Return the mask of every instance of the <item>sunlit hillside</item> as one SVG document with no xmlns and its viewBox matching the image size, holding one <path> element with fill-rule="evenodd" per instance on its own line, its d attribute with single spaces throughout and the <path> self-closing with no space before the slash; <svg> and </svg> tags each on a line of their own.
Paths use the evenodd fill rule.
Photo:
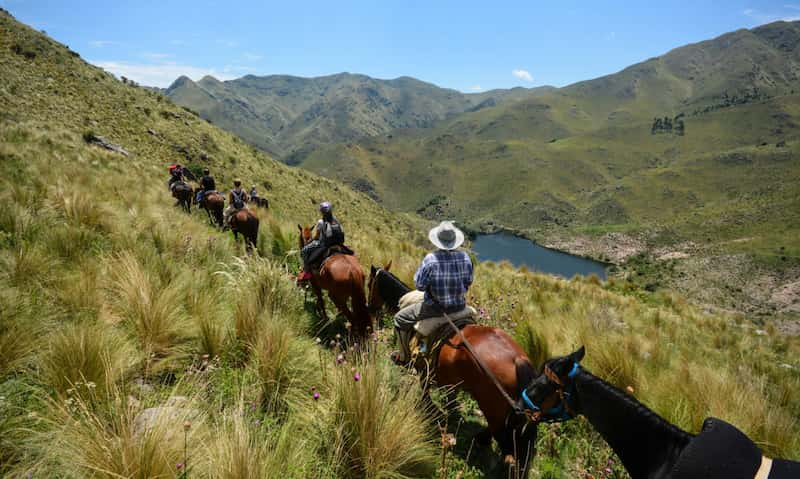
<svg viewBox="0 0 800 479">
<path fill-rule="evenodd" d="M 342 320 L 324 325 L 313 312 L 313 301 L 293 284 L 297 266 L 297 224 L 314 221 L 318 200 L 331 200 L 364 267 L 393 260 L 392 270 L 408 282 L 427 247 L 427 223 L 415 216 L 392 213 L 348 187 L 277 162 L 152 91 L 124 83 L 81 60 L 74 52 L 0 12 L 0 247 L 0 473 L 6 477 L 129 478 L 173 477 L 468 478 L 493 477 L 499 454 L 474 447 L 470 438 L 484 422 L 471 398 L 460 397 L 458 424 L 448 424 L 457 444 L 442 440 L 435 415 L 421 406 L 416 378 L 389 364 L 390 330 L 380 330 L 365 344 L 354 345 Z M 485 311 L 482 321 L 511 330 L 535 361 L 586 344 L 586 367 L 617 385 L 631 388 L 637 397 L 676 424 L 696 432 L 706 415 L 723 417 L 749 433 L 767 453 L 800 459 L 800 342 L 768 327 L 758 331 L 747 317 L 708 314 L 673 293 L 651 294 L 626 281 L 601 282 L 595 278 L 564 280 L 497 265 L 479 264 L 471 301 Z M 187 163 L 192 170 L 208 166 L 223 186 L 236 177 L 259 185 L 271 208 L 257 211 L 261 219 L 257 254 L 249 257 L 230 235 L 210 227 L 204 213 L 185 214 L 175 207 L 166 187 L 168 163 Z M 561 426 L 542 426 L 531 478 L 600 477 L 609 466 L 617 477 L 626 477 L 617 460 L 585 420 L 579 419 Z M 98 136 L 125 149 L 127 156 L 86 141 Z"/>
</svg>

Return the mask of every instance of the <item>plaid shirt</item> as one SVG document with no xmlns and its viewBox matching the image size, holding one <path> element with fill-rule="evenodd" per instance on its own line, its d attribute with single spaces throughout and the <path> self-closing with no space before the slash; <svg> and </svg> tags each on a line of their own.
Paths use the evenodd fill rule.
<svg viewBox="0 0 800 479">
<path fill-rule="evenodd" d="M 427 255 L 414 276 L 416 288 L 421 291 L 425 291 L 424 304 L 431 306 L 436 304 L 431 296 L 431 292 L 447 313 L 463 309 L 466 305 L 465 295 L 473 280 L 473 265 L 467 253 L 456 250 L 438 250 Z"/>
</svg>

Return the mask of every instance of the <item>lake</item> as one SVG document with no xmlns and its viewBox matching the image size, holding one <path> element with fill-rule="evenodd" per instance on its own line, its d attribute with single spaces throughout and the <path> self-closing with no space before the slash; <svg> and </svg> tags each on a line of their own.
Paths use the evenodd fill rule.
<svg viewBox="0 0 800 479">
<path fill-rule="evenodd" d="M 603 280 L 607 279 L 606 264 L 566 253 L 542 247 L 529 240 L 505 233 L 479 235 L 473 240 L 472 249 L 477 255 L 479 261 L 490 261 L 499 262 L 505 260 L 517 267 L 524 266 L 531 270 L 558 275 L 569 279 L 576 274 L 587 276 L 593 273 Z"/>
</svg>

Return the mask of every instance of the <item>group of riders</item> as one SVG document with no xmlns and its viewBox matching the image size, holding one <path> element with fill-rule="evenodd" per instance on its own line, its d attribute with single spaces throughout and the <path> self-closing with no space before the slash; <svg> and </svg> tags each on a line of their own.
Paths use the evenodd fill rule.
<svg viewBox="0 0 800 479">
<path fill-rule="evenodd" d="M 473 265 L 469 256 L 465 251 L 458 249 L 464 241 L 464 233 L 448 221 L 444 221 L 429 231 L 428 237 L 436 249 L 425 256 L 414 276 L 415 289 L 424 293 L 423 301 L 401 308 L 394 316 L 394 323 L 400 349 L 392 353 L 392 360 L 399 364 L 407 364 L 411 359 L 409 342 L 414 333 L 415 324 L 424 319 L 440 317 L 444 314 L 457 316 L 467 311 L 466 294 L 473 281 Z M 301 249 L 303 266 L 297 277 L 299 283 L 309 281 L 322 262 L 333 253 L 354 254 L 346 245 L 343 226 L 333 214 L 333 205 L 325 200 L 318 205 L 321 217 L 316 223 L 312 240 Z M 241 180 L 235 179 L 228 196 L 229 204 L 224 213 L 224 223 L 228 226 L 231 216 L 259 198 L 254 184 L 248 194 L 241 186 Z M 204 169 L 200 183 L 201 187 L 195 198 L 197 203 L 201 205 L 205 195 L 216 191 L 216 184 L 208 169 Z M 184 170 L 180 165 L 171 165 L 169 185 L 171 191 L 177 184 L 185 183 Z"/>
<path fill-rule="evenodd" d="M 249 194 L 241 187 L 241 180 L 237 178 L 233 182 L 233 188 L 229 191 L 228 198 L 228 207 L 223 211 L 224 223 L 225 226 L 229 225 L 230 219 L 236 212 L 247 208 L 247 203 L 260 204 L 261 200 L 255 184 L 252 185 Z M 203 170 L 203 175 L 200 180 L 200 188 L 195 197 L 195 202 L 201 205 L 206 195 L 217 192 L 215 179 L 211 176 L 208 167 Z M 168 186 L 171 192 L 174 192 L 176 187 L 180 185 L 189 185 L 186 181 L 187 170 L 179 164 L 174 164 L 169 167 L 170 176 Z"/>
</svg>

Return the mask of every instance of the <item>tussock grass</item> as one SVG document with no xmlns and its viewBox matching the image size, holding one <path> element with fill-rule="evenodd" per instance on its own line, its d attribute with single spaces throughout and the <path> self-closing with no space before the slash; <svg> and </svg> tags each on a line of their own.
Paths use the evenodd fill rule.
<svg viewBox="0 0 800 479">
<path fill-rule="evenodd" d="M 186 320 L 182 306 L 180 289 L 184 285 L 177 282 L 164 285 L 140 264 L 136 258 L 129 253 L 121 253 L 111 265 L 109 275 L 112 279 L 107 300 L 114 318 L 118 318 L 132 333 L 139 343 L 141 350 L 147 354 L 162 357 L 176 353 L 185 340 Z"/>
<path fill-rule="evenodd" d="M 436 466 L 436 450 L 432 436 L 432 427 L 428 420 L 428 414 L 422 405 L 419 386 L 412 379 L 410 384 L 391 384 L 392 366 L 369 353 L 353 364 L 354 372 L 348 367 L 338 367 L 332 377 L 330 405 L 320 413 L 319 434 L 327 439 L 320 445 L 337 469 L 336 477 L 351 478 L 369 478 L 388 477 L 395 478 L 430 477 Z M 358 381 L 354 380 L 354 373 L 361 375 Z"/>
<path fill-rule="evenodd" d="M 40 377 L 61 399 L 85 393 L 93 400 L 106 398 L 110 390 L 116 387 L 140 360 L 136 351 L 123 337 L 103 324 L 80 323 L 66 326 L 51 334 L 46 348 L 38 362 Z"/>
</svg>

